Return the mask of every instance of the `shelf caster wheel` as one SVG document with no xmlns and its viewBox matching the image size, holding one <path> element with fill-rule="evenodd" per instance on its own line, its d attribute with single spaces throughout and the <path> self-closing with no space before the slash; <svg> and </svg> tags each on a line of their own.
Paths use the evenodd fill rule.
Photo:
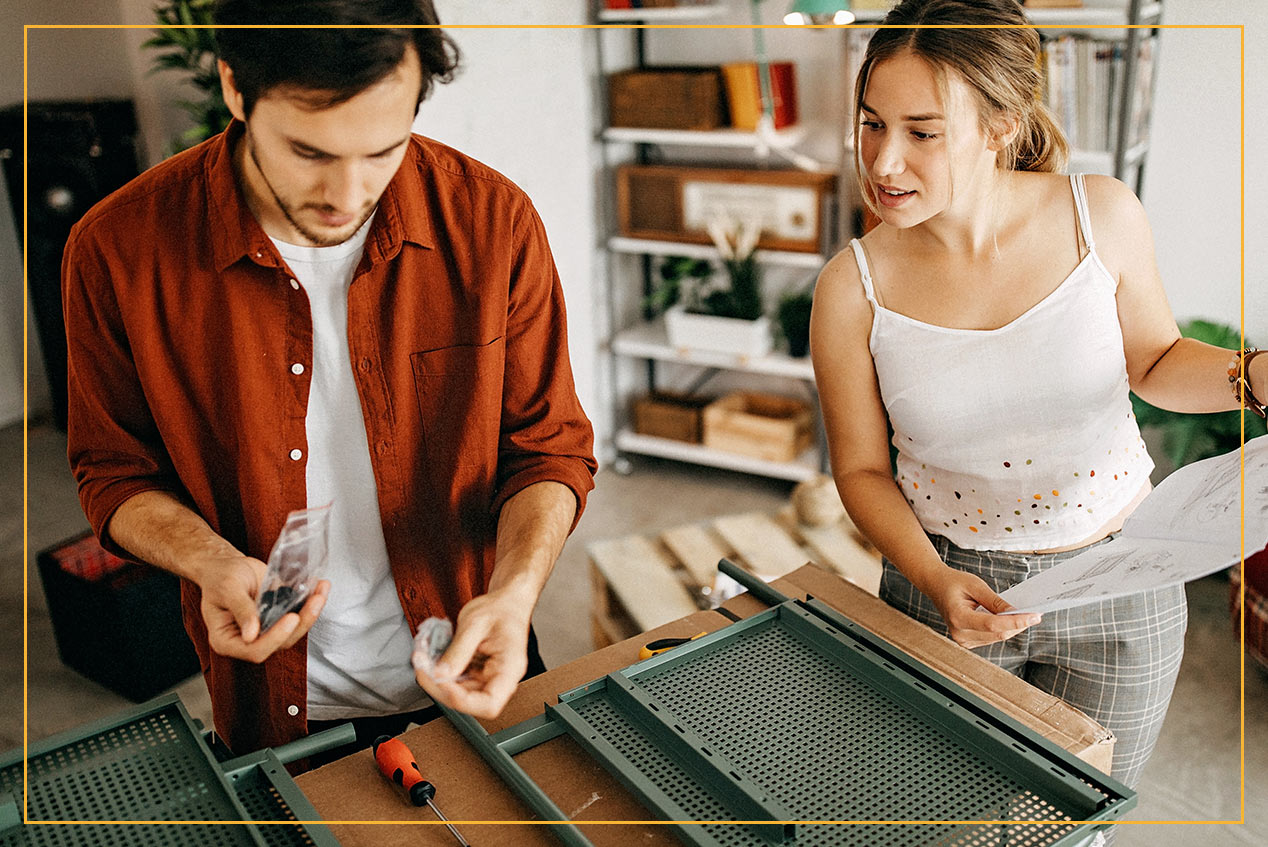
<svg viewBox="0 0 1268 847">
<path fill-rule="evenodd" d="M 613 460 L 612 468 L 617 474 L 623 476 L 628 476 L 633 473 L 634 467 L 632 462 L 624 456 L 619 456 Z"/>
</svg>

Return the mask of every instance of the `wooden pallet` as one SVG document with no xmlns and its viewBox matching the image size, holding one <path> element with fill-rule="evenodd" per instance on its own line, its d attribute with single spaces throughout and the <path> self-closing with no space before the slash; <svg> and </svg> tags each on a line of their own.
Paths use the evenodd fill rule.
<svg viewBox="0 0 1268 847">
<path fill-rule="evenodd" d="M 769 581 L 812 561 L 874 595 L 878 593 L 881 569 L 880 556 L 859 537 L 847 519 L 825 527 L 812 527 L 798 523 L 790 506 L 775 515 L 759 512 L 724 516 L 705 523 L 677 526 L 650 536 L 634 535 L 592 543 L 587 550 L 591 560 L 593 637 L 598 648 L 667 623 L 699 609 L 711 607 L 733 582 L 717 573 L 717 561 L 724 556 Z"/>
</svg>

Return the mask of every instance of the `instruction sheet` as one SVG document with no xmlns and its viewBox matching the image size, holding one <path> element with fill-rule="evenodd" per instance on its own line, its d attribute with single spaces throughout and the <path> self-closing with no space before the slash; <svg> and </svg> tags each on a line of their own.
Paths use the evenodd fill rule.
<svg viewBox="0 0 1268 847">
<path fill-rule="evenodd" d="M 1242 517 L 1245 521 L 1245 551 L 1247 556 L 1268 545 L 1268 435 L 1245 443 L 1245 499 L 1242 503 L 1242 452 L 1238 450 L 1188 465 L 1167 476 L 1126 521 L 1120 537 L 1069 559 L 1001 593 L 1001 597 L 1014 606 L 1016 612 L 1048 612 L 1190 581 L 1233 565 L 1242 559 Z"/>
</svg>

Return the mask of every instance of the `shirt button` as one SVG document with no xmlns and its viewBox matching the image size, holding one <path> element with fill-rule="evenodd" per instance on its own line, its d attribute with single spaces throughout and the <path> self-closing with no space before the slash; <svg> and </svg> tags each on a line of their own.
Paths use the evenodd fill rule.
<svg viewBox="0 0 1268 847">
<path fill-rule="evenodd" d="M 296 716 L 299 712 L 299 708 L 295 705 L 289 705 L 287 708 L 287 713 L 291 716 Z"/>
<path fill-rule="evenodd" d="M 377 446 L 377 452 L 381 455 L 385 454 L 389 450 L 389 445 L 387 441 L 381 441 Z"/>
<path fill-rule="evenodd" d="M 367 357 L 360 360 L 359 367 L 362 372 L 368 372 L 371 370 L 372 364 L 371 360 Z"/>
<path fill-rule="evenodd" d="M 255 254 L 257 258 L 261 258 L 262 257 L 262 253 L 261 251 L 257 251 L 256 254 Z"/>
<path fill-rule="evenodd" d="M 289 284 L 295 290 L 297 290 L 301 287 L 296 279 L 290 279 Z"/>
<path fill-rule="evenodd" d="M 303 363 L 294 363 L 291 367 L 291 372 L 296 375 L 301 375 L 305 369 Z"/>
<path fill-rule="evenodd" d="M 290 451 L 289 455 L 292 460 L 299 460 L 303 455 L 300 449 L 297 448 Z"/>
</svg>

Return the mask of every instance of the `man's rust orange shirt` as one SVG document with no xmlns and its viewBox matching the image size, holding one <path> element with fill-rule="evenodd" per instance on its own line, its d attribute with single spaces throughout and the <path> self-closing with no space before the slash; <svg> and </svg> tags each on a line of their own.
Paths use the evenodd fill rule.
<svg viewBox="0 0 1268 847">
<path fill-rule="evenodd" d="M 464 603 L 486 590 L 492 569 L 497 515 L 506 499 L 536 481 L 559 481 L 576 493 L 579 516 L 595 470 L 592 429 L 577 399 L 568 358 L 563 294 L 540 219 L 524 193 L 501 175 L 442 144 L 416 136 L 381 200 L 348 294 L 348 343 L 365 424 L 390 566 L 411 631 L 430 615 L 455 618 Z M 235 180 L 231 151 L 243 131 L 236 122 L 226 133 L 156 166 L 94 208 L 74 227 L 65 249 L 63 283 L 69 352 L 69 457 L 86 515 L 107 547 L 126 556 L 108 536 L 110 516 L 127 498 L 150 489 L 171 492 L 191 505 L 213 529 L 246 554 L 265 561 L 289 511 L 306 507 L 306 416 L 313 347 L 308 298 L 248 208 Z M 256 666 L 210 653 L 196 585 L 182 587 L 185 624 L 202 660 L 218 729 L 237 753 L 282 743 L 306 732 L 306 641 Z"/>
</svg>

